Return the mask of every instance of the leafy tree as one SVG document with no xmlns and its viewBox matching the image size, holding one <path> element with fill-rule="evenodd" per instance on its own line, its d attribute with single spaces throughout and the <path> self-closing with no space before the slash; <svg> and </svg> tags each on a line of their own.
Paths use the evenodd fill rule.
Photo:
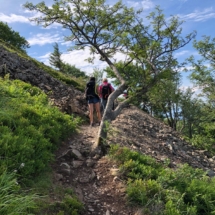
<svg viewBox="0 0 215 215">
<path fill-rule="evenodd" d="M 215 38 L 211 38 L 207 36 L 203 36 L 203 40 L 197 42 L 195 39 L 194 43 L 194 46 L 202 57 L 201 59 L 197 61 L 192 57 L 188 60 L 191 64 L 193 69 L 191 70 L 192 74 L 191 75 L 191 79 L 195 85 L 201 89 L 201 93 L 202 91 L 204 97 L 214 106 L 215 106 L 215 79 L 214 75 L 215 63 Z"/>
<path fill-rule="evenodd" d="M 198 41 L 194 40 L 194 46 L 202 57 L 202 58 L 196 61 L 192 55 L 188 61 L 191 65 L 190 69 L 191 73 L 190 77 L 196 87 L 201 90 L 200 96 L 204 97 L 204 102 L 202 102 L 201 107 L 201 113 L 197 116 L 198 120 L 198 126 L 193 126 L 192 137 L 192 142 L 197 145 L 212 150 L 214 147 L 214 141 L 215 137 L 214 135 L 215 127 L 214 129 L 215 113 L 214 109 L 215 105 L 215 79 L 214 75 L 215 63 L 215 39 L 208 36 L 204 36 L 202 40 Z"/>
<path fill-rule="evenodd" d="M 84 72 L 79 69 L 74 66 L 76 65 L 71 65 L 67 63 L 63 63 L 63 68 L 62 72 L 67 74 L 70 75 L 71 75 L 78 78 L 79 77 L 87 78 L 85 77 L 87 77 L 85 73 L 86 72 Z"/>
<path fill-rule="evenodd" d="M 103 77 L 104 73 L 104 71 L 103 70 L 98 68 L 94 68 L 93 70 L 93 74 L 92 72 L 91 76 L 95 77 L 97 85 L 100 85 L 102 82 Z"/>
<path fill-rule="evenodd" d="M 199 126 L 200 122 L 202 121 L 203 113 L 201 109 L 202 109 L 202 103 L 200 99 L 193 97 L 194 93 L 192 90 L 193 89 L 188 88 L 185 92 L 182 93 L 180 102 L 181 114 L 180 113 L 182 124 L 180 131 L 182 132 L 191 139 L 192 138 L 195 131 Z"/>
<path fill-rule="evenodd" d="M 63 60 L 62 62 L 61 57 L 62 53 L 59 51 L 59 47 L 58 43 L 55 43 L 53 46 L 54 50 L 53 53 L 50 54 L 49 60 L 50 64 L 56 68 L 61 71 L 63 70 Z"/>
<path fill-rule="evenodd" d="M 156 84 L 162 71 L 174 63 L 173 53 L 190 42 L 196 33 L 192 33 L 183 38 L 181 35 L 181 22 L 175 17 L 167 21 L 159 8 L 148 16 L 151 24 L 147 26 L 143 25 L 143 21 L 140 17 L 140 11 L 135 12 L 132 8 L 128 8 L 119 1 L 114 5 L 107 5 L 104 0 L 97 1 L 93 0 L 86 1 L 76 0 L 56 0 L 52 7 L 46 6 L 44 2 L 34 5 L 31 3 L 27 3 L 23 6 L 32 11 L 39 11 L 42 15 L 31 20 L 46 27 L 55 22 L 62 25 L 63 28 L 70 30 L 71 35 L 66 37 L 66 40 L 75 42 L 73 48 L 78 49 L 90 48 L 92 55 L 88 60 L 92 62 L 94 58 L 94 54 L 100 54 L 102 60 L 106 62 L 113 71 L 120 84 L 118 88 L 112 93 L 108 100 L 99 131 L 97 145 L 106 138 L 107 132 L 106 125 L 108 124 L 104 121 L 109 121 L 117 117 L 121 110 L 127 103 L 130 99 L 126 100 L 119 105 L 114 112 L 112 106 L 114 99 L 118 97 L 129 86 L 129 82 L 124 79 L 116 67 L 114 59 L 114 55 L 120 52 L 129 57 L 124 64 L 124 68 L 133 61 L 138 63 L 146 73 L 148 82 L 146 86 L 140 86 L 136 94 L 137 95 L 145 94 L 149 88 Z"/>
<path fill-rule="evenodd" d="M 174 129 L 175 130 L 177 129 L 177 125 L 179 118 L 180 105 L 180 101 L 181 91 L 179 90 L 179 86 L 174 82 L 171 80 L 165 80 L 165 85 L 159 84 L 157 85 L 149 91 L 148 96 L 153 109 L 154 115 L 164 120 L 167 120 L 168 125 Z"/>
<path fill-rule="evenodd" d="M 26 52 L 26 48 L 29 48 L 30 46 L 27 40 L 23 37 L 17 32 L 11 29 L 8 25 L 9 24 L 0 21 L 0 39 L 7 43 L 8 44 L 13 46 L 17 48 L 23 52 Z"/>
<path fill-rule="evenodd" d="M 34 5 L 31 3 L 26 3 L 24 7 L 25 7 L 32 11 L 33 10 L 40 12 L 43 16 L 32 19 L 32 20 L 46 27 L 50 25 L 54 22 L 61 24 L 63 28 L 69 29 L 71 32 L 71 36 L 67 36 L 66 39 L 74 42 L 75 46 L 72 48 L 83 49 L 86 47 L 90 47 L 92 55 L 88 60 L 92 62 L 95 54 L 100 54 L 101 59 L 105 60 L 114 71 L 121 84 L 119 88 L 110 95 L 106 110 L 103 117 L 104 121 L 110 120 L 112 116 L 115 118 L 120 111 L 120 105 L 114 114 L 112 111 L 112 104 L 115 98 L 121 94 L 127 86 L 124 80 L 118 72 L 111 59 L 114 54 L 124 48 L 120 42 L 122 34 L 123 36 L 127 32 L 134 21 L 135 14 L 133 10 L 126 7 L 120 2 L 110 6 L 105 4 L 105 0 L 97 1 L 91 0 L 87 1 L 75 0 L 63 1 L 57 1 L 50 7 L 46 6 L 44 2 Z M 106 133 L 104 129 L 105 123 L 101 122 L 100 130 L 104 134 L 98 136 L 105 136 Z"/>
</svg>

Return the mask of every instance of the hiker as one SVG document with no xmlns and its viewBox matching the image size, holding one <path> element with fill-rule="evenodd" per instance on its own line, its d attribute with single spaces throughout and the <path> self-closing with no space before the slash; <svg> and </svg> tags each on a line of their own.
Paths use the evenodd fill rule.
<svg viewBox="0 0 215 215">
<path fill-rule="evenodd" d="M 101 104 L 103 108 L 103 112 L 105 110 L 108 98 L 108 97 L 114 90 L 114 89 L 110 83 L 109 84 L 107 78 L 105 78 L 104 77 L 103 82 L 99 87 L 99 95 L 101 99 Z M 114 109 L 114 105 L 113 103 L 113 108 L 111 109 Z"/>
<path fill-rule="evenodd" d="M 94 105 L 97 113 L 98 122 L 98 124 L 99 126 L 101 121 L 100 104 L 100 99 L 98 95 L 98 87 L 96 85 L 95 77 L 90 77 L 90 79 L 86 86 L 85 92 L 86 98 L 86 99 L 88 102 L 89 112 L 90 124 L 91 128 L 94 124 L 93 119 L 94 107 Z"/>
</svg>

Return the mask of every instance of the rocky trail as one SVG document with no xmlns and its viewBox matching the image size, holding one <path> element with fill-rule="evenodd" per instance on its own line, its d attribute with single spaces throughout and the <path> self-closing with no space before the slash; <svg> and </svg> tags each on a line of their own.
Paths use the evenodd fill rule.
<svg viewBox="0 0 215 215">
<path fill-rule="evenodd" d="M 80 200 L 84 203 L 85 207 L 84 215 L 92 214 L 97 215 L 134 215 L 136 210 L 135 208 L 128 208 L 125 196 L 125 188 L 123 182 L 117 176 L 117 166 L 107 157 L 102 155 L 99 149 L 92 153 L 92 149 L 98 130 L 99 126 L 89 127 L 89 125 L 82 125 L 80 128 L 78 133 L 62 144 L 61 148 L 56 152 L 56 161 L 53 165 L 54 175 L 54 180 L 56 184 L 61 184 L 66 188 L 68 187 L 73 189 Z"/>
<path fill-rule="evenodd" d="M 68 141 L 64 142 L 56 153 L 56 161 L 53 165 L 54 175 L 54 183 L 63 185 L 66 189 L 68 187 L 73 189 L 78 197 L 85 204 L 85 212 L 81 215 L 141 215 L 140 209 L 129 206 L 126 199 L 125 186 L 118 173 L 118 167 L 107 156 L 103 156 L 99 148 L 92 152 L 92 147 L 95 141 L 99 126 L 89 127 L 89 125 L 82 125 L 77 134 L 73 135 Z M 168 159 L 170 168 L 177 168 L 177 164 L 187 163 L 195 168 L 201 168 L 208 172 L 208 176 L 214 176 L 215 164 L 215 157 L 210 156 L 208 152 L 204 150 L 198 150 L 189 145 L 181 138 L 179 134 L 163 123 L 140 110 L 134 107 L 124 109 L 116 120 L 112 122 L 108 138 L 108 144 L 118 144 L 151 156 L 155 158 L 158 162 L 164 162 Z"/>
</svg>

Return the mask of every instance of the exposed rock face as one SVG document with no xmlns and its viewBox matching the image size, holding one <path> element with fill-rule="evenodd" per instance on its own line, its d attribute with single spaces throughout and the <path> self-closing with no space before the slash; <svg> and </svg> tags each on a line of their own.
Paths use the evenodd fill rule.
<svg viewBox="0 0 215 215">
<path fill-rule="evenodd" d="M 4 77 L 6 73 L 10 73 L 10 79 L 18 79 L 31 84 L 38 87 L 46 93 L 49 97 L 52 103 L 60 109 L 61 111 L 69 113 L 69 114 L 74 113 L 82 115 L 86 115 L 87 109 L 87 104 L 84 98 L 83 93 L 76 89 L 72 86 L 68 86 L 65 84 L 54 78 L 46 72 L 36 66 L 35 63 L 26 59 L 22 58 L 15 53 L 8 52 L 4 47 L 0 45 L 0 77 Z M 4 66 L 2 65 L 6 65 L 6 72 Z"/>
</svg>

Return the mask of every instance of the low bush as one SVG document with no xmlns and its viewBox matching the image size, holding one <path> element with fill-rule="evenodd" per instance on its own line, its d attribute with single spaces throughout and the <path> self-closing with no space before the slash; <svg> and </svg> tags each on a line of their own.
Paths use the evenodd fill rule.
<svg viewBox="0 0 215 215">
<path fill-rule="evenodd" d="M 84 211 L 84 205 L 78 199 L 74 194 L 73 190 L 60 188 L 60 192 L 57 200 L 53 202 L 53 200 L 50 202 L 46 200 L 42 202 L 40 202 L 40 209 L 39 207 L 36 211 L 35 209 L 36 214 L 41 215 L 47 214 L 58 215 L 78 215 L 82 212 Z"/>
<path fill-rule="evenodd" d="M 81 120 L 70 115 L 64 114 L 57 109 L 57 108 L 50 105 L 47 96 L 39 89 L 21 81 L 17 80 L 13 81 L 0 79 L 0 94 L 1 98 L 0 105 L 0 151 L 1 161 L 0 159 L 1 172 L 5 169 L 9 171 L 14 171 L 23 179 L 29 179 L 39 174 L 46 169 L 48 164 L 53 158 L 53 152 L 58 146 L 61 140 L 65 139 L 70 134 L 74 131 L 80 121 Z"/>
<path fill-rule="evenodd" d="M 215 178 L 209 178 L 203 170 L 193 168 L 187 165 L 188 164 L 178 166 L 178 168 L 174 170 L 169 168 L 165 165 L 158 164 L 154 159 L 148 156 L 132 151 L 127 148 L 121 148 L 117 145 L 112 145 L 108 154 L 119 164 L 123 178 L 127 180 L 127 196 L 130 203 L 141 206 L 146 214 L 161 215 L 203 215 L 201 214 L 210 215 L 215 214 Z"/>
</svg>

